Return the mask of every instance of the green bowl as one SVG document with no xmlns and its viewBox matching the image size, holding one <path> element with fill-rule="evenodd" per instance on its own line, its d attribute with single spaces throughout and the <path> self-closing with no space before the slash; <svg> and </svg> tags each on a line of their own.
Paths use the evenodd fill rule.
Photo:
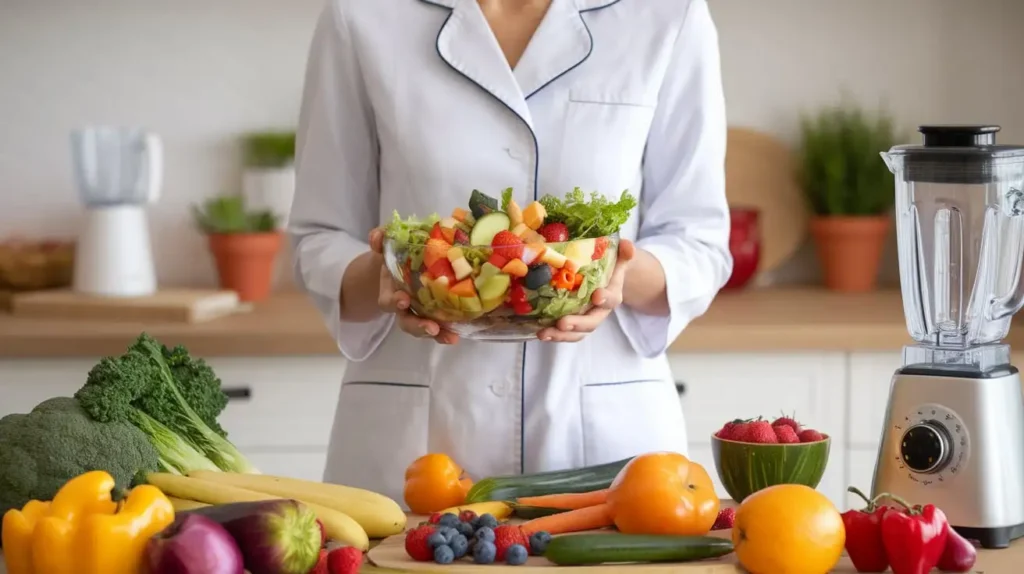
<svg viewBox="0 0 1024 574">
<path fill-rule="evenodd" d="M 761 489 L 780 484 L 801 484 L 815 489 L 822 478 L 828 462 L 831 438 L 827 437 L 823 441 L 791 444 L 756 444 L 721 439 L 712 435 L 712 449 L 717 473 L 726 491 L 737 503 Z"/>
</svg>

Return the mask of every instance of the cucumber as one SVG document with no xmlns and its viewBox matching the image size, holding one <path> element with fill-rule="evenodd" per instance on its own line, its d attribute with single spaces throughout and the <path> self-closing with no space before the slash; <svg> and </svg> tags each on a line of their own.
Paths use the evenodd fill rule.
<svg viewBox="0 0 1024 574">
<path fill-rule="evenodd" d="M 477 220 L 470 233 L 470 244 L 474 246 L 489 246 L 497 232 L 509 230 L 510 220 L 508 216 L 502 212 L 492 212 L 481 217 Z"/>
<path fill-rule="evenodd" d="M 531 506 L 511 504 L 513 515 L 524 520 L 529 520 L 561 513 L 568 512 L 568 510 L 564 509 Z"/>
<path fill-rule="evenodd" d="M 479 219 L 489 213 L 498 211 L 498 203 L 497 199 L 487 195 L 477 190 L 472 190 L 468 204 L 474 218 Z"/>
<path fill-rule="evenodd" d="M 735 551 L 731 539 L 703 536 L 644 535 L 611 533 L 596 533 L 558 536 L 552 539 L 544 553 L 545 558 L 557 565 L 588 565 L 612 563 L 645 562 L 687 562 L 715 558 L 727 555 Z"/>
<path fill-rule="evenodd" d="M 530 474 L 489 477 L 476 482 L 467 494 L 467 503 L 493 500 L 514 501 L 521 497 L 586 492 L 608 488 L 621 470 L 633 457 L 622 460 L 578 469 L 555 471 Z"/>
</svg>

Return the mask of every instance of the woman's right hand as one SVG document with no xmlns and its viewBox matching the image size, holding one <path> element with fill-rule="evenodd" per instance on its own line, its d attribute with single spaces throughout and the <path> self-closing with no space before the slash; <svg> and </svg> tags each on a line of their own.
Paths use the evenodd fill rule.
<svg viewBox="0 0 1024 574">
<path fill-rule="evenodd" d="M 378 300 L 378 306 L 384 313 L 395 313 L 400 328 L 407 333 L 419 338 L 430 337 L 442 344 L 456 344 L 459 340 L 458 335 L 441 327 L 437 322 L 415 316 L 409 309 L 411 300 L 409 294 L 402 290 L 396 288 L 394 280 L 386 265 L 382 263 L 380 267 L 380 284 Z M 382 228 L 376 228 L 370 232 L 369 240 L 371 248 L 376 254 L 383 256 L 383 250 L 384 232 Z"/>
</svg>

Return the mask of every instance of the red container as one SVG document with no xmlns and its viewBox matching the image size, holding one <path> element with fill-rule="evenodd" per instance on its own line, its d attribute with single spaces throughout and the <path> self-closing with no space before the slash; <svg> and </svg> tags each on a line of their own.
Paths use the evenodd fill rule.
<svg viewBox="0 0 1024 574">
<path fill-rule="evenodd" d="M 759 266 L 761 247 L 761 238 L 759 220 L 759 210 L 752 208 L 730 208 L 731 226 L 729 245 L 730 251 L 733 258 L 733 269 L 729 281 L 725 284 L 724 289 L 739 289 L 745 287 L 752 279 L 756 273 Z"/>
</svg>

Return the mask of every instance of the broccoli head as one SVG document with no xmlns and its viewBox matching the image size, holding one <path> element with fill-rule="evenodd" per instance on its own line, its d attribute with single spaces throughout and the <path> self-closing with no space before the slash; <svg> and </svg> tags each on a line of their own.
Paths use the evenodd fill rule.
<svg viewBox="0 0 1024 574">
<path fill-rule="evenodd" d="M 88 471 L 101 470 L 110 473 L 121 490 L 130 487 L 137 477 L 158 469 L 158 454 L 144 434 L 132 425 L 120 422 L 100 423 L 88 416 L 75 399 L 68 397 L 55 397 L 40 403 L 29 414 L 11 414 L 0 419 L 0 516 L 12 508 L 20 508 L 30 500 L 50 500 L 67 481 Z"/>
<path fill-rule="evenodd" d="M 161 463 L 170 471 L 177 469 L 181 474 L 198 469 L 207 469 L 210 461 L 220 470 L 232 472 L 257 472 L 251 464 L 223 434 L 206 423 L 197 412 L 219 413 L 227 399 L 219 388 L 219 380 L 210 372 L 200 379 L 178 380 L 165 353 L 166 348 L 144 332 L 122 356 L 104 358 L 89 373 L 85 384 L 74 396 L 90 416 L 99 421 L 129 421 L 148 435 L 161 453 Z M 168 351 L 181 373 L 204 372 L 203 366 L 184 359 L 180 352 Z M 196 450 L 201 459 L 192 459 L 176 447 L 182 442 Z M 161 429 L 167 430 L 182 440 L 176 442 Z M 217 384 L 216 392 L 198 386 Z M 166 448 L 174 448 L 175 452 L 166 452 Z M 198 402 L 195 408 L 189 399 Z M 193 387 L 186 391 L 182 387 Z"/>
</svg>

